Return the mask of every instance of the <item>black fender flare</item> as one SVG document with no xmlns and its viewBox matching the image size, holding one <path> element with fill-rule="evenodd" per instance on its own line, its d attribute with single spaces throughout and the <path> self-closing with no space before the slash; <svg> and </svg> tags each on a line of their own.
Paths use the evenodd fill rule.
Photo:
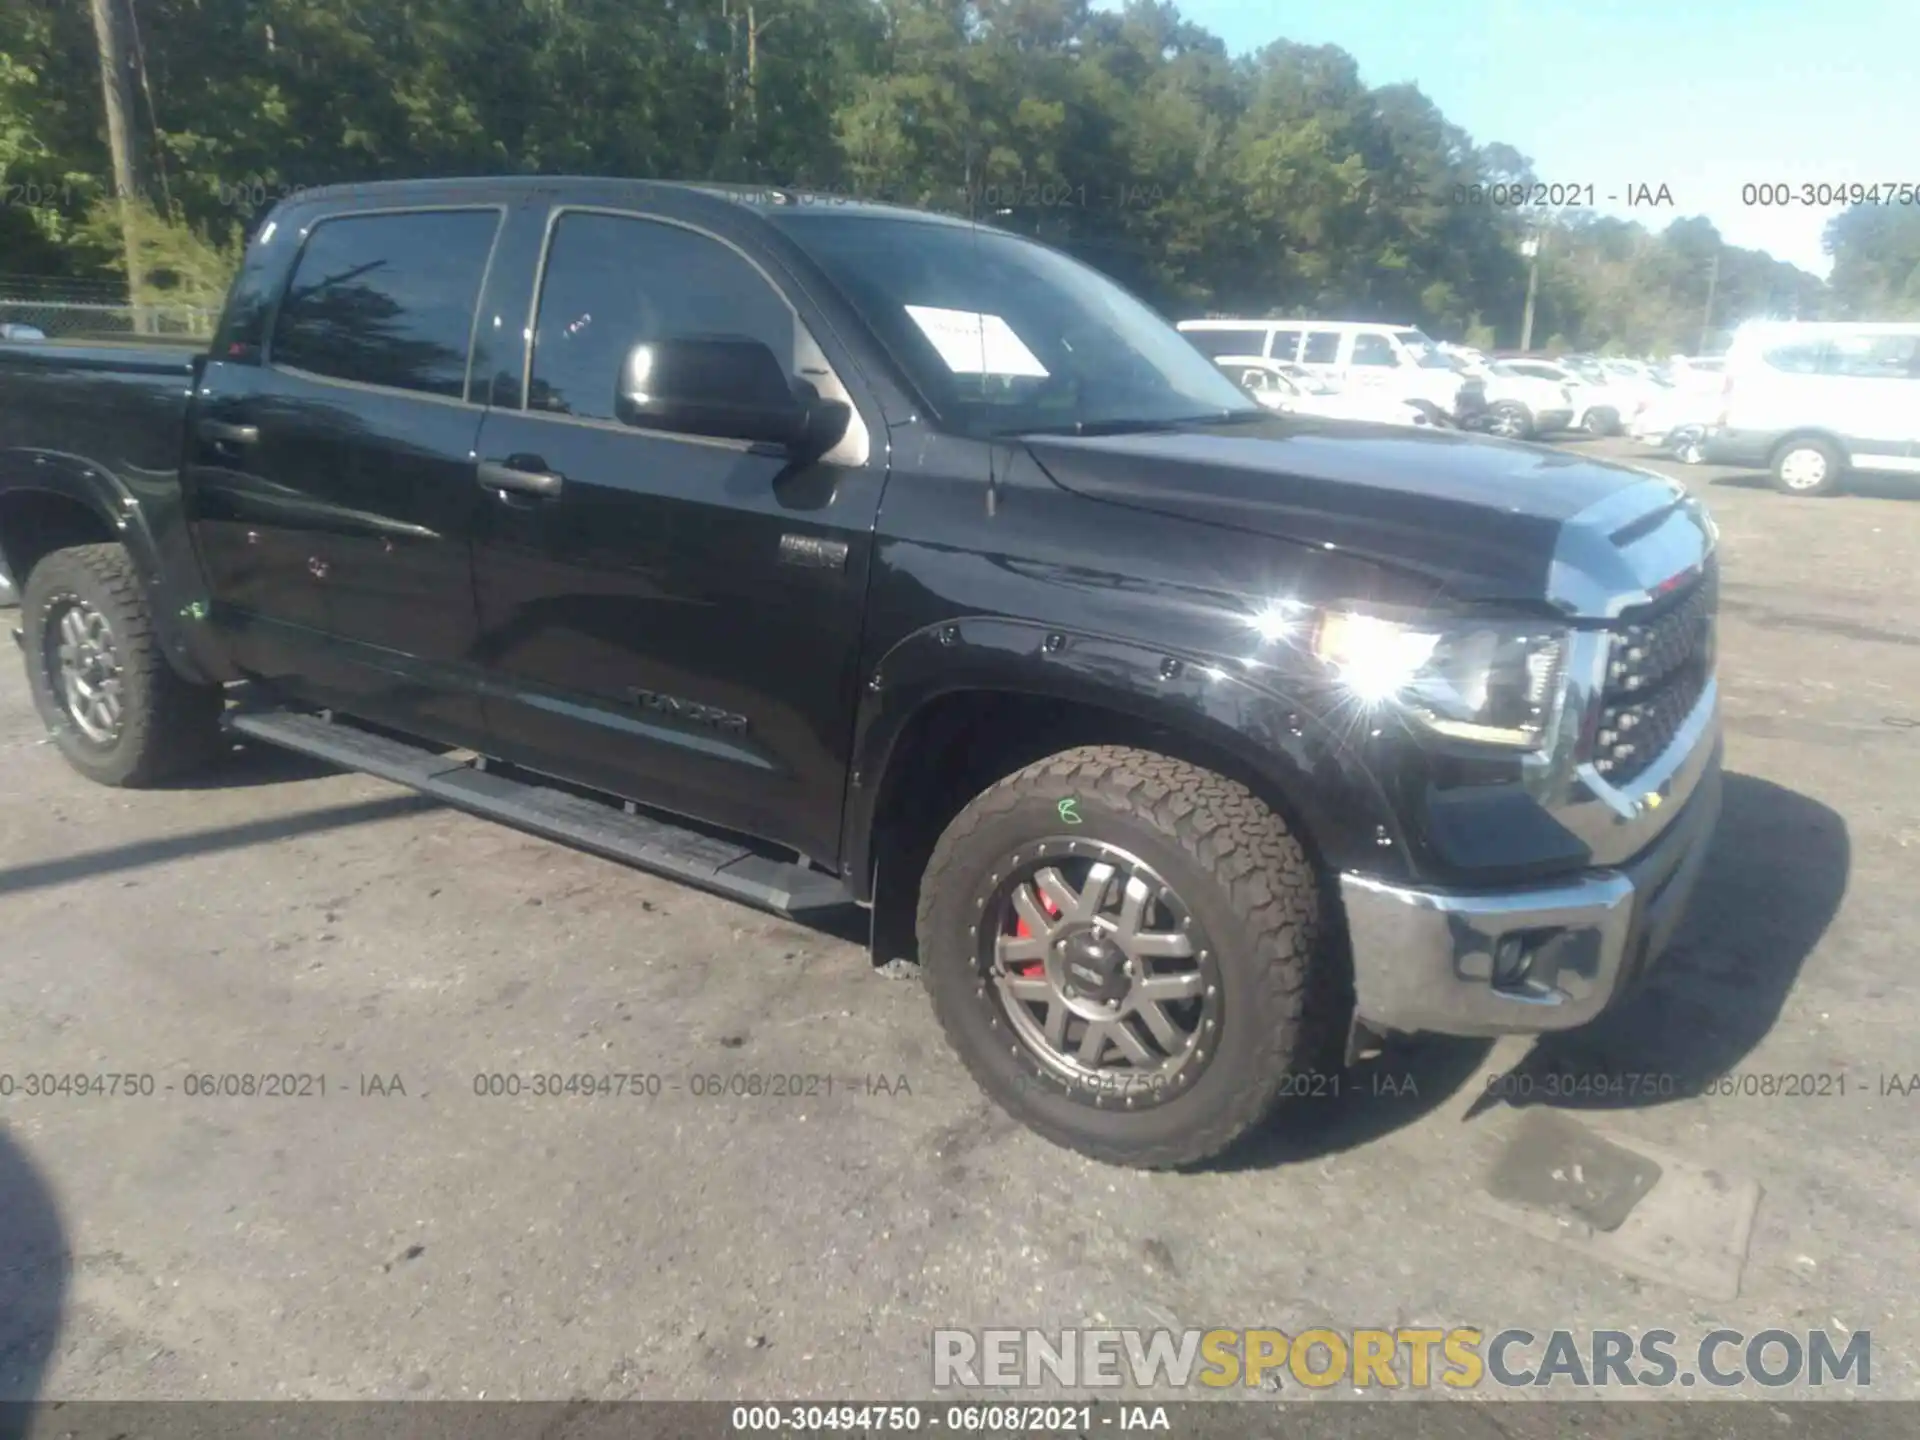
<svg viewBox="0 0 1920 1440">
<path fill-rule="evenodd" d="M 843 837 L 844 873 L 865 885 L 875 859 L 875 824 L 899 760 L 899 740 L 925 708 L 956 692 L 999 692 L 1095 705 L 1188 735 L 1233 759 L 1272 789 L 1310 833 L 1303 837 L 1331 872 L 1363 860 L 1373 873 L 1396 869 L 1407 843 L 1385 789 L 1358 752 L 1309 709 L 1276 688 L 1271 678 L 1256 684 L 1239 662 L 1171 651 L 1148 643 L 1083 633 L 1042 622 L 971 616 L 927 626 L 898 641 L 868 675 L 857 710 Z"/>
<path fill-rule="evenodd" d="M 14 449 L 0 453 L 0 517 L 8 497 L 36 492 L 78 504 L 91 512 L 131 556 L 147 592 L 154 623 L 168 661 L 189 683 L 208 684 L 231 678 L 204 623 L 208 605 L 198 581 L 199 568 L 186 535 L 176 473 L 154 474 L 151 483 L 130 484 L 106 467 L 83 456 L 58 451 Z M 26 580 L 7 555 L 8 568 L 17 589 L 24 591 Z M 4 524 L 0 524 L 0 552 L 7 550 Z"/>
</svg>

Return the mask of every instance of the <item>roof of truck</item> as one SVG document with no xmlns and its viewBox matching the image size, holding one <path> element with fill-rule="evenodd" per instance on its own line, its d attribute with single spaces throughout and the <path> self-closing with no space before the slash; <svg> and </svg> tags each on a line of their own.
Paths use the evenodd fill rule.
<svg viewBox="0 0 1920 1440">
<path fill-rule="evenodd" d="M 484 195 L 496 198 L 556 194 L 578 201 L 629 202 L 659 191 L 704 195 L 760 211 L 770 217 L 808 211 L 878 218 L 909 219 L 938 224 L 969 225 L 967 219 L 871 198 L 855 191 L 745 183 L 661 180 L 631 177 L 563 175 L 478 176 L 350 182 L 295 191 L 285 199 L 297 203 L 388 199 L 427 200 Z"/>
</svg>

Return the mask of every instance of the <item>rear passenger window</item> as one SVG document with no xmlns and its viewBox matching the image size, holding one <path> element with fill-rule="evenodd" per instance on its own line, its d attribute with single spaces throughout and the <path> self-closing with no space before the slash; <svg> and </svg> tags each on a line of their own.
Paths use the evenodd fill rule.
<svg viewBox="0 0 1920 1440">
<path fill-rule="evenodd" d="M 1829 347 L 1820 373 L 1845 377 L 1907 379 L 1920 378 L 1920 337 L 1909 335 L 1886 336 L 1849 336 L 1836 338 Z"/>
<path fill-rule="evenodd" d="M 1368 333 L 1360 333 L 1355 336 L 1352 364 L 1391 367 L 1397 365 L 1398 358 L 1391 344 L 1385 336 Z"/>
<path fill-rule="evenodd" d="M 1763 353 L 1762 360 L 1771 368 L 1785 373 L 1804 374 L 1816 374 L 1820 372 L 1827 347 L 1824 342 L 1803 342 L 1772 347 Z"/>
<path fill-rule="evenodd" d="M 724 243 L 679 226 L 638 218 L 575 211 L 561 215 L 554 228 L 540 297 L 528 408 L 583 418 L 613 420 L 621 367 L 632 346 L 668 338 L 719 337 L 755 339 L 768 346 L 790 374 L 795 366 L 797 333 L 794 312 L 757 268 Z"/>
<path fill-rule="evenodd" d="M 1317 331 L 1306 334 L 1300 363 L 1315 364 L 1332 364 L 1338 361 L 1341 338 L 1340 332 Z"/>
<path fill-rule="evenodd" d="M 1195 347 L 1210 358 L 1234 356 L 1256 356 L 1264 354 L 1265 331 L 1252 329 L 1207 329 L 1182 332 Z"/>
<path fill-rule="evenodd" d="M 319 222 L 307 239 L 276 318 L 269 351 L 270 362 L 324 376 L 463 399 L 475 309 L 500 215 L 496 209 L 351 216 Z"/>
</svg>

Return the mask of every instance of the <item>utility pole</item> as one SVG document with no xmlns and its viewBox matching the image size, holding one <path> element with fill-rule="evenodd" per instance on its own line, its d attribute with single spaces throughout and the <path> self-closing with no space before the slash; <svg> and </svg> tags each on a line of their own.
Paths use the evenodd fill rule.
<svg viewBox="0 0 1920 1440">
<path fill-rule="evenodd" d="M 142 278 L 132 209 L 140 194 L 134 159 L 130 124 L 134 111 L 133 76 L 120 7 L 126 0 L 89 0 L 98 49 L 107 133 L 113 172 L 114 191 L 121 225 L 129 296 L 137 332 L 146 330 L 139 302 Z"/>
<path fill-rule="evenodd" d="M 1520 349 L 1524 352 L 1531 350 L 1531 339 L 1534 321 L 1539 269 L 1539 258 L 1542 245 L 1542 232 L 1536 231 L 1523 242 L 1521 249 L 1523 255 L 1530 260 L 1528 286 L 1526 294 L 1520 343 Z"/>
<path fill-rule="evenodd" d="M 759 122 L 757 65 L 758 57 L 758 42 L 761 35 L 782 17 L 777 14 L 756 22 L 754 6 L 750 3 L 747 10 L 747 36 L 748 40 L 747 83 L 749 123 L 757 131 Z"/>
<path fill-rule="evenodd" d="M 1720 256 L 1719 248 L 1717 244 L 1711 259 L 1706 301 L 1703 318 L 1699 353 L 1704 355 L 1707 351 L 1710 337 L 1713 306 L 1715 295 Z"/>
</svg>

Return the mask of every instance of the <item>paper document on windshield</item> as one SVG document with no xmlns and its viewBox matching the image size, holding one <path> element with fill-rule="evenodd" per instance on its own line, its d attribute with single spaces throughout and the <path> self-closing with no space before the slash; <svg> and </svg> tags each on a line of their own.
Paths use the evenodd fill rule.
<svg viewBox="0 0 1920 1440">
<path fill-rule="evenodd" d="M 903 307 L 932 344 L 948 368 L 958 374 L 980 374 L 1002 376 L 1048 377 L 1047 369 L 1000 316 L 925 306 L 910 305 Z"/>
</svg>

